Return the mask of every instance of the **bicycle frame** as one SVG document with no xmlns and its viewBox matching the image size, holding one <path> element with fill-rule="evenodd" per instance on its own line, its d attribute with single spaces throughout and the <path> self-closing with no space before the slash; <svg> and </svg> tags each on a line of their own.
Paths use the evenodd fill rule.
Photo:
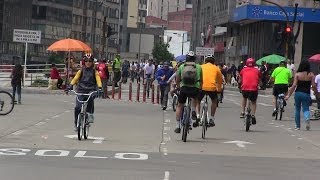
<svg viewBox="0 0 320 180">
<path fill-rule="evenodd" d="M 208 110 L 208 96 L 206 93 L 205 97 L 205 101 L 203 102 L 202 103 L 203 108 L 206 112 L 206 114 L 205 114 L 207 117 L 207 122 L 208 120 L 209 115 Z M 203 119 L 203 115 L 201 118 L 201 122 Z M 202 121 L 201 123 L 203 123 Z"/>
</svg>

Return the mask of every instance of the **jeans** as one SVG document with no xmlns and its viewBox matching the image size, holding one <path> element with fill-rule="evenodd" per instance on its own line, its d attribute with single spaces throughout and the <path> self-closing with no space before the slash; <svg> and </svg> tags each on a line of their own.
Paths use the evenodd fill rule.
<svg viewBox="0 0 320 180">
<path fill-rule="evenodd" d="M 79 115 L 81 111 L 81 107 L 82 105 L 77 99 L 76 101 L 76 105 L 74 109 L 74 122 L 76 127 L 77 123 L 78 115 Z M 88 102 L 87 107 L 87 112 L 93 114 L 94 112 L 94 99 L 91 95 L 91 97 Z M 78 98 L 80 101 L 87 100 L 88 96 L 78 96 Z"/>
<path fill-rule="evenodd" d="M 160 87 L 160 91 L 161 97 L 160 95 L 161 105 L 167 107 L 168 98 L 168 94 L 170 90 L 170 88 L 169 84 L 161 84 Z"/>
<path fill-rule="evenodd" d="M 15 95 L 17 92 L 18 98 L 18 102 L 21 103 L 21 84 L 13 85 L 12 83 L 13 91 L 13 98 L 15 101 Z"/>
<path fill-rule="evenodd" d="M 310 112 L 309 108 L 311 101 L 311 99 L 310 94 L 305 93 L 301 92 L 295 92 L 295 98 L 294 96 L 295 102 L 295 119 L 296 127 L 299 128 L 300 128 L 300 116 L 301 106 L 302 104 L 302 109 L 305 121 L 309 121 L 310 119 Z"/>
</svg>

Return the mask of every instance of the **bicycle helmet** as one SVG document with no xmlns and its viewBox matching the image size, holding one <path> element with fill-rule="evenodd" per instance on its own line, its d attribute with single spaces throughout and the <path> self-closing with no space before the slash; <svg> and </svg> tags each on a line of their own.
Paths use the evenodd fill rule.
<svg viewBox="0 0 320 180">
<path fill-rule="evenodd" d="M 246 66 L 249 67 L 254 67 L 255 65 L 255 60 L 252 58 L 248 58 L 246 61 Z"/>
<path fill-rule="evenodd" d="M 193 51 L 189 51 L 187 55 L 186 56 L 186 61 L 188 61 L 191 62 L 189 61 L 194 62 L 196 60 L 195 53 Z"/>
<path fill-rule="evenodd" d="M 215 64 L 215 60 L 214 55 L 210 54 L 208 54 L 205 58 L 205 63 L 209 62 L 210 63 Z"/>
<path fill-rule="evenodd" d="M 204 58 L 209 59 L 215 59 L 214 55 L 213 54 L 209 54 Z"/>
</svg>

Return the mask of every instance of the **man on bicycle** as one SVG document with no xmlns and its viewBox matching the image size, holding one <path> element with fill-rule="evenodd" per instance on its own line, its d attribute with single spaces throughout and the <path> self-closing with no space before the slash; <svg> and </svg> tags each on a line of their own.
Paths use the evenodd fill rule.
<svg viewBox="0 0 320 180">
<path fill-rule="evenodd" d="M 202 71 L 202 79 L 203 81 L 201 90 L 199 93 L 198 98 L 197 111 L 200 112 L 200 103 L 205 95 L 208 95 L 210 98 L 212 103 L 211 106 L 211 115 L 209 119 L 209 126 L 213 127 L 214 125 L 215 127 L 214 118 L 218 102 L 218 98 L 217 93 L 222 91 L 222 84 L 223 80 L 222 76 L 223 76 L 219 68 L 215 64 L 215 60 L 213 55 L 209 54 L 205 59 L 205 64 L 201 65 Z M 199 124 L 200 119 L 198 116 L 196 122 L 193 123 L 193 127 L 197 127 Z"/>
<path fill-rule="evenodd" d="M 170 90 L 170 83 L 168 83 L 169 78 L 173 75 L 173 70 L 169 68 L 169 64 L 168 62 L 164 62 L 163 67 L 158 70 L 156 74 L 156 77 L 160 86 L 160 95 L 161 105 L 163 110 L 166 110 L 167 106 L 168 98 L 168 94 Z"/>
<path fill-rule="evenodd" d="M 149 59 L 147 65 L 146 63 L 143 69 L 144 69 L 144 77 L 147 81 L 148 79 L 152 81 L 154 77 L 155 71 L 155 67 L 151 59 Z"/>
<path fill-rule="evenodd" d="M 176 117 L 177 123 L 175 131 L 175 133 L 180 133 L 181 129 L 180 124 L 180 118 L 182 114 L 182 110 L 184 105 L 185 104 L 188 97 L 192 98 L 192 103 L 191 107 L 192 117 L 194 120 L 198 117 L 200 117 L 199 112 L 199 111 L 195 112 L 198 99 L 198 95 L 200 88 L 202 85 L 202 73 L 201 66 L 195 63 L 196 58 L 194 53 L 195 52 L 191 51 L 187 54 L 186 58 L 186 62 L 180 66 L 177 72 L 176 78 L 177 82 L 177 88 L 180 88 L 180 94 L 178 98 L 178 105 L 176 111 Z"/>
<path fill-rule="evenodd" d="M 93 91 L 97 90 L 97 85 L 99 89 L 99 94 L 103 94 L 102 88 L 102 84 L 98 71 L 95 70 L 93 61 L 94 61 L 93 57 L 87 58 L 89 57 L 85 57 L 84 59 L 85 65 L 82 69 L 77 72 L 75 76 L 72 80 L 69 87 L 68 86 L 68 90 L 72 90 L 73 89 L 73 85 L 77 84 L 77 92 L 87 94 Z M 93 122 L 94 116 L 93 118 L 94 108 L 94 99 L 95 98 L 91 97 L 88 102 L 87 106 L 88 118 L 89 122 Z M 76 128 L 78 116 L 81 110 L 81 105 L 82 104 L 77 101 L 74 110 L 74 118 L 75 130 L 77 130 L 77 128 Z M 85 96 L 79 96 L 78 98 L 80 101 L 85 100 L 89 97 Z"/>
<path fill-rule="evenodd" d="M 255 60 L 252 58 L 250 58 L 246 60 L 246 65 L 240 72 L 240 76 L 239 83 L 241 83 L 241 91 L 243 96 L 242 103 L 242 111 L 240 115 L 240 118 L 244 118 L 246 105 L 247 105 L 247 99 L 249 99 L 252 103 L 252 115 L 251 113 L 252 119 L 252 124 L 255 125 L 256 123 L 256 118 L 255 116 L 257 104 L 256 103 L 258 95 L 258 91 L 259 81 L 261 74 L 258 68 L 255 67 Z"/>
<path fill-rule="evenodd" d="M 284 94 L 286 95 L 288 91 L 288 87 L 292 76 L 291 70 L 286 67 L 286 61 L 281 61 L 278 67 L 272 72 L 271 76 L 271 80 L 274 81 L 273 94 L 274 98 L 273 99 L 274 110 L 272 114 L 274 117 L 277 111 L 276 106 L 276 101 L 279 94 Z M 286 106 L 286 102 L 284 100 L 284 106 Z"/>
</svg>

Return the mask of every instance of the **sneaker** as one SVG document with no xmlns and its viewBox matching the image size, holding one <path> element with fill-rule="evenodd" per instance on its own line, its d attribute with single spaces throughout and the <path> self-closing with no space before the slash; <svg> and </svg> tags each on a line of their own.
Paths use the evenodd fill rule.
<svg viewBox="0 0 320 180">
<path fill-rule="evenodd" d="M 244 118 L 245 114 L 243 111 L 241 114 L 240 112 L 240 118 Z"/>
<path fill-rule="evenodd" d="M 255 125 L 256 123 L 256 119 L 254 115 L 251 116 L 252 120 L 252 124 Z"/>
<path fill-rule="evenodd" d="M 166 110 L 167 108 L 167 106 L 163 106 L 162 109 L 162 110 Z"/>
<path fill-rule="evenodd" d="M 306 130 L 309 131 L 310 129 L 310 121 L 308 119 L 306 122 Z"/>
<path fill-rule="evenodd" d="M 192 118 L 191 116 L 192 120 L 196 120 L 196 112 L 194 111 L 192 111 Z"/>
<path fill-rule="evenodd" d="M 287 104 L 287 103 L 284 99 L 283 101 L 283 106 L 286 106 Z"/>
<path fill-rule="evenodd" d="M 210 119 L 209 121 L 209 125 L 210 127 L 214 127 L 215 126 L 214 119 Z"/>
<path fill-rule="evenodd" d="M 300 130 L 300 127 L 295 127 L 294 130 Z"/>
<path fill-rule="evenodd" d="M 275 116 L 277 112 L 276 108 L 275 110 L 274 108 L 272 115 L 272 117 L 276 117 Z"/>
<path fill-rule="evenodd" d="M 196 118 L 196 120 L 193 124 L 194 129 L 195 128 L 199 126 L 200 118 Z"/>
<path fill-rule="evenodd" d="M 173 131 L 178 134 L 181 132 L 181 128 L 177 128 Z"/>
</svg>

